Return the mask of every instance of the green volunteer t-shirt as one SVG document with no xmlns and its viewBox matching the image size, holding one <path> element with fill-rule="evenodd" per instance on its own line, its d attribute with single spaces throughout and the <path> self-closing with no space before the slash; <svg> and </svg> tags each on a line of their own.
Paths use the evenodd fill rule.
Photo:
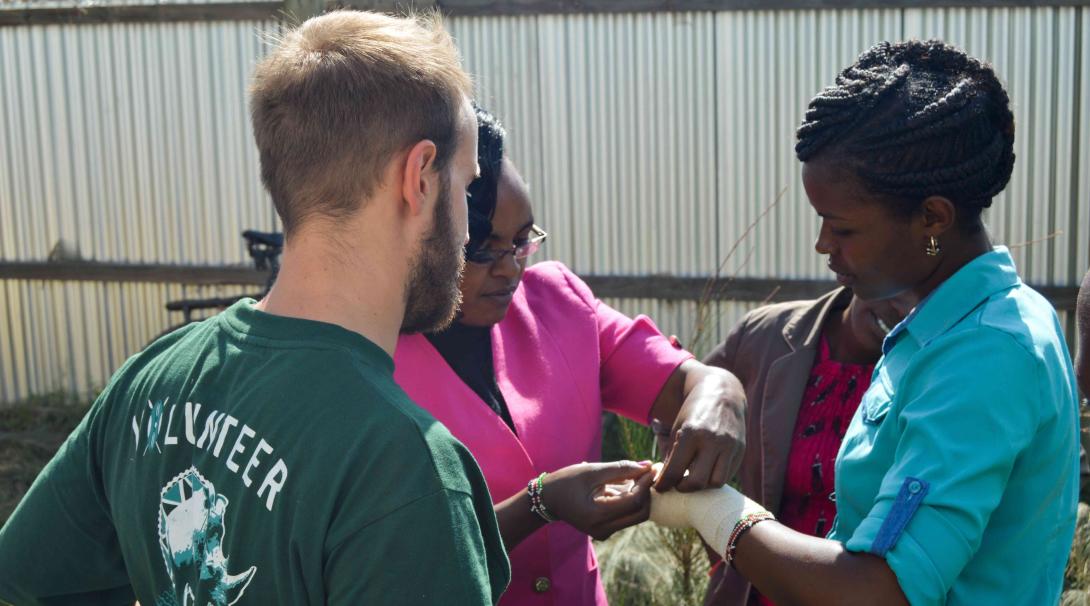
<svg viewBox="0 0 1090 606">
<path fill-rule="evenodd" d="M 329 324 L 270 315 L 253 309 L 253 300 L 244 300 L 217 316 L 164 337 L 125 364 L 32 487 L 0 533 L 0 600 L 21 604 L 131 604 L 135 597 L 145 606 L 257 604 L 494 604 L 509 581 L 510 571 L 484 478 L 470 453 L 434 418 L 412 403 L 392 379 L 393 362 L 384 351 L 360 335 Z"/>
</svg>

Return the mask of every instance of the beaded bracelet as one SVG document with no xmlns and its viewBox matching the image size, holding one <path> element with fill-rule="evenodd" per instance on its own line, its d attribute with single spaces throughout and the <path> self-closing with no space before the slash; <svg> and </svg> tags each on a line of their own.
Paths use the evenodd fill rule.
<svg viewBox="0 0 1090 606">
<path fill-rule="evenodd" d="M 530 480 L 527 486 L 527 490 L 531 503 L 531 511 L 548 523 L 555 520 L 545 507 L 543 500 L 543 480 L 547 474 L 543 472 L 537 477 Z"/>
<path fill-rule="evenodd" d="M 773 520 L 776 518 L 770 512 L 764 511 L 759 511 L 743 517 L 736 523 L 728 541 L 723 560 L 733 567 L 736 547 L 737 543 L 744 534 L 760 521 Z"/>
</svg>

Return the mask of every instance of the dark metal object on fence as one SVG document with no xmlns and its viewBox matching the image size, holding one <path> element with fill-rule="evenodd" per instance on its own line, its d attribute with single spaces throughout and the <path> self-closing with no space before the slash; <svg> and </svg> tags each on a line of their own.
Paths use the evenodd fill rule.
<svg viewBox="0 0 1090 606">
<path fill-rule="evenodd" d="M 169 311 L 180 311 L 183 315 L 183 324 L 187 324 L 193 321 L 192 317 L 192 313 L 197 310 L 211 309 L 222 310 L 232 305 L 240 299 L 240 297 L 223 297 L 219 298 L 195 299 L 189 299 L 166 302 L 165 308 Z M 260 298 L 260 294 L 245 295 L 243 297 Z"/>
<path fill-rule="evenodd" d="M 247 230 L 241 233 L 246 242 L 247 250 L 253 261 L 255 269 L 266 273 L 265 288 L 261 293 L 230 297 L 175 300 L 168 302 L 165 307 L 169 311 L 182 311 L 184 320 L 183 325 L 192 322 L 192 313 L 197 310 L 211 309 L 222 310 L 232 305 L 242 298 L 261 299 L 270 291 L 277 277 L 280 266 L 280 258 L 283 248 L 284 238 L 281 232 L 263 232 L 252 230 Z"/>
</svg>

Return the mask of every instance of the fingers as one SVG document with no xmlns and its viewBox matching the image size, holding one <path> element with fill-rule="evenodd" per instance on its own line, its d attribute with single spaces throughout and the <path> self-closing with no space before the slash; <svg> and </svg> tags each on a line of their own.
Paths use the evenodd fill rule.
<svg viewBox="0 0 1090 606">
<path fill-rule="evenodd" d="M 688 472 L 677 484 L 676 489 L 681 492 L 693 492 L 710 487 L 711 477 L 719 455 L 717 451 L 706 448 L 698 449 L 695 457 L 689 466 Z"/>
<path fill-rule="evenodd" d="M 601 485 L 595 489 L 594 498 L 615 498 L 627 494 L 632 491 L 635 484 L 634 480 L 629 479 L 621 482 Z"/>
<path fill-rule="evenodd" d="M 618 483 L 625 480 L 638 478 L 648 473 L 652 467 L 649 461 L 640 462 L 626 461 L 615 461 L 615 462 L 596 464 L 594 465 L 595 469 L 590 473 L 596 484 L 603 484 Z"/>
<path fill-rule="evenodd" d="M 676 485 L 676 489 L 682 492 L 692 492 L 712 488 L 717 488 L 727 484 L 734 475 L 741 460 L 741 455 L 735 451 L 728 451 L 705 446 L 697 449 L 697 453 L 688 466 L 688 471 Z"/>
<path fill-rule="evenodd" d="M 725 485 L 733 475 L 734 469 L 732 463 L 733 457 L 725 453 L 721 453 L 717 458 L 709 480 L 709 487 L 719 487 Z"/>
<path fill-rule="evenodd" d="M 744 441 L 740 444 L 735 444 L 735 447 L 727 454 L 724 485 L 730 481 L 738 472 L 742 464 L 745 450 Z"/>
<path fill-rule="evenodd" d="M 696 452 L 696 442 L 680 431 L 677 439 L 654 487 L 661 493 L 675 488 L 683 477 Z"/>
<path fill-rule="evenodd" d="M 628 515 L 643 509 L 649 508 L 650 500 L 650 485 L 653 477 L 649 473 L 642 476 L 627 489 L 618 489 L 611 492 L 607 490 L 593 499 L 595 507 L 604 518 L 609 519 Z"/>
<path fill-rule="evenodd" d="M 648 472 L 648 474 L 639 478 L 635 484 L 632 492 L 640 492 L 646 495 L 650 496 L 649 488 L 654 479 L 654 474 Z M 653 469 L 652 465 L 649 469 Z"/>
<path fill-rule="evenodd" d="M 623 501 L 625 509 L 632 508 L 628 511 L 620 510 L 610 512 L 612 515 L 593 528 L 590 534 L 598 540 L 603 540 L 619 530 L 641 523 L 647 520 L 650 514 L 650 485 L 652 481 L 652 474 L 646 474 L 637 480 L 627 494 L 622 496 L 617 499 Z M 609 509 L 612 504 L 607 504 L 604 508 Z"/>
</svg>

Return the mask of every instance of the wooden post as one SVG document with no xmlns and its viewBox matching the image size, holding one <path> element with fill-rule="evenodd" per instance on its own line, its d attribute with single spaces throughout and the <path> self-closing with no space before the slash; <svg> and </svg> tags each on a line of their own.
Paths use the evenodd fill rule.
<svg viewBox="0 0 1090 606">
<path fill-rule="evenodd" d="M 597 296 L 608 298 L 660 299 L 674 301 L 725 301 L 773 302 L 815 298 L 836 287 L 836 283 L 826 279 L 794 279 L 768 278 L 653 275 L 604 275 L 584 274 L 580 276 Z M 245 265 L 231 266 L 164 265 L 79 261 L 54 262 L 36 261 L 0 261 L 0 280 L 131 282 L 215 285 L 264 285 L 269 273 Z M 1075 285 L 1031 285 L 1059 310 L 1074 310 L 1079 287 Z"/>
</svg>

